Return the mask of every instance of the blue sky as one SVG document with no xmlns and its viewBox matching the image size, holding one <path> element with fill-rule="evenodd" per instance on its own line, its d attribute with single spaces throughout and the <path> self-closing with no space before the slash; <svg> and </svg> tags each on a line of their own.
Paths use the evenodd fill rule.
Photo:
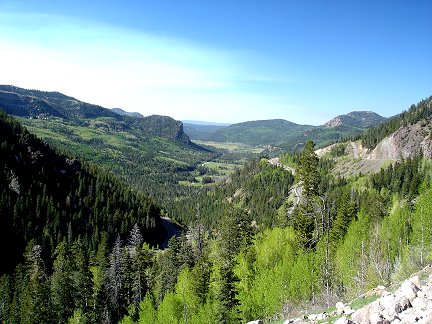
<svg viewBox="0 0 432 324">
<path fill-rule="evenodd" d="M 119 107 L 129 111 L 137 111 L 145 115 L 156 114 L 168 115 L 180 120 L 199 120 L 219 122 L 239 122 L 249 120 L 280 118 L 303 124 L 322 124 L 334 116 L 356 110 L 372 110 L 385 116 L 397 114 L 432 93 L 432 0 L 397 1 L 372 0 L 352 1 L 226 0 L 90 1 L 15 1 L 0 1 L 0 83 L 35 89 L 61 92 L 81 100 L 107 107 Z"/>
</svg>

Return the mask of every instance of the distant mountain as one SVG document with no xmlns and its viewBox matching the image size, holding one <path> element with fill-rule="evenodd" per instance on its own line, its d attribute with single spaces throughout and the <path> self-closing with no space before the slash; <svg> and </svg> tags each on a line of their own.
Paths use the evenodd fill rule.
<svg viewBox="0 0 432 324">
<path fill-rule="evenodd" d="M 183 120 L 184 125 L 185 124 L 192 125 L 212 126 L 219 126 L 224 127 L 231 125 L 231 123 L 223 123 L 211 122 L 205 121 L 187 120 Z"/>
<path fill-rule="evenodd" d="M 366 129 L 379 123 L 386 119 L 377 114 L 370 112 L 355 111 L 345 115 L 338 116 L 322 126 L 301 125 L 280 119 L 251 121 L 232 125 L 215 131 L 200 139 L 221 142 L 238 142 L 253 146 L 265 146 L 269 145 L 278 147 L 284 150 L 293 151 L 300 150 L 302 146 L 307 140 L 312 139 L 317 145 L 324 146 L 331 142 L 337 141 L 345 137 L 362 132 Z"/>
<path fill-rule="evenodd" d="M 124 116 L 135 117 L 144 117 L 143 115 L 137 112 L 129 112 L 122 110 L 124 109 L 116 108 L 111 108 L 111 110 L 119 114 Z"/>
<path fill-rule="evenodd" d="M 354 111 L 347 114 L 338 116 L 325 123 L 324 126 L 328 127 L 351 126 L 351 127 L 366 128 L 373 127 L 387 119 L 374 112 L 368 111 Z"/>
<path fill-rule="evenodd" d="M 300 125 L 281 119 L 274 119 L 272 120 L 266 120 L 250 121 L 231 125 L 227 127 L 218 130 L 209 137 L 210 140 L 220 142 L 236 142 L 243 143 L 254 146 L 276 144 L 284 142 L 301 132 L 306 131 L 314 126 Z"/>
<path fill-rule="evenodd" d="M 144 117 L 136 117 L 119 114 L 112 110 L 84 102 L 57 92 L 47 92 L 35 90 L 28 90 L 11 86 L 0 86 L 0 108 L 7 113 L 18 117 L 20 122 L 24 124 L 30 131 L 50 144 L 79 158 L 95 163 L 116 174 L 133 184 L 156 196 L 165 194 L 168 190 L 162 190 L 160 184 L 176 184 L 180 181 L 186 179 L 190 172 L 203 162 L 209 160 L 213 153 L 191 142 L 188 136 L 183 130 L 183 123 L 169 117 L 156 115 Z"/>
<path fill-rule="evenodd" d="M 207 140 L 211 135 L 217 131 L 226 127 L 228 126 L 226 126 L 214 124 L 193 124 L 184 122 L 184 132 L 193 140 Z"/>
<path fill-rule="evenodd" d="M 166 116 L 161 116 L 135 117 L 127 113 L 121 114 L 113 110 L 80 101 L 72 97 L 67 96 L 57 92 L 47 92 L 35 90 L 28 90 L 12 86 L 4 85 L 0 85 L 0 107 L 4 109 L 8 114 L 33 119 L 49 119 L 53 117 L 57 117 L 67 121 L 81 125 L 85 124 L 91 120 L 99 119 L 109 125 L 102 126 L 99 122 L 100 127 L 111 127 L 117 130 L 137 130 L 141 133 L 153 136 L 159 136 L 174 140 L 186 145 L 193 146 L 188 137 L 183 131 L 183 126 L 181 122 Z"/>
</svg>

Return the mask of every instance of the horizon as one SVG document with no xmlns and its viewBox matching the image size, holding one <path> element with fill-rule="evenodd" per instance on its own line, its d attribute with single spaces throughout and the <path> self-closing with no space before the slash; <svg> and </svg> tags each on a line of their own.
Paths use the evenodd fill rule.
<svg viewBox="0 0 432 324">
<path fill-rule="evenodd" d="M 291 122 L 292 121 L 279 117 L 274 118 L 258 119 L 243 120 L 236 122 L 232 123 L 228 122 L 216 122 L 211 120 L 177 119 L 176 120 L 180 121 L 184 124 L 190 124 L 203 126 L 207 125 L 222 126 L 228 126 L 242 123 L 259 121 L 280 120 Z M 48 91 L 37 89 L 28 89 L 20 88 L 29 91 L 38 91 L 50 93 L 58 93 L 82 102 L 93 105 L 98 106 L 110 110 L 114 110 L 119 109 L 127 113 L 139 113 L 143 117 L 147 117 L 152 115 L 143 115 L 137 111 L 127 111 L 123 108 L 113 107 L 112 108 L 104 107 L 97 103 L 87 102 L 83 101 L 76 97 L 72 95 L 53 90 L 52 91 Z M 326 123 L 340 116 L 344 116 L 354 112 L 369 112 L 377 114 L 382 117 L 387 118 L 391 118 L 401 113 L 409 108 L 409 107 L 393 115 L 389 116 L 384 116 L 379 114 L 374 111 L 368 110 L 355 110 L 340 114 L 332 117 L 326 121 L 321 124 L 297 124 L 304 126 L 322 126 Z M 21 88 L 14 85 L 8 84 L 0 84 L 0 86 L 7 86 Z M 169 115 L 161 115 L 168 117 L 175 119 L 174 117 Z"/>
<path fill-rule="evenodd" d="M 179 120 L 192 120 L 231 124 L 254 120 L 283 119 L 299 124 L 320 125 L 337 116 L 354 111 L 373 111 L 384 117 L 392 117 L 432 94 L 431 87 L 432 63 L 428 54 L 432 49 L 429 33 L 432 27 L 428 14 L 432 9 L 432 3 L 427 1 L 389 1 L 353 3 L 307 1 L 295 2 L 273 0 L 268 2 L 218 1 L 201 2 L 190 0 L 180 3 L 168 0 L 155 3 L 128 1 L 120 3 L 87 2 L 61 3 L 50 1 L 17 1 L 0 2 L 0 40 L 2 44 L 0 55 L 0 83 L 44 91 L 57 91 L 86 102 L 109 108 L 120 108 L 128 112 L 138 112 L 144 115 L 166 115 Z"/>
</svg>

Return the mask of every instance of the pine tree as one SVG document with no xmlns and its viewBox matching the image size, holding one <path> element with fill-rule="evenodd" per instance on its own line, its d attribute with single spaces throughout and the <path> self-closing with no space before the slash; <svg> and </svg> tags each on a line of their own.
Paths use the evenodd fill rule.
<svg viewBox="0 0 432 324">
<path fill-rule="evenodd" d="M 292 222 L 294 229 L 298 232 L 299 241 L 304 247 L 309 248 L 313 247 L 317 243 L 320 232 L 319 222 L 322 220 L 318 217 L 323 214 L 322 207 L 322 202 L 318 195 L 318 164 L 319 160 L 314 151 L 314 143 L 308 140 L 301 154 L 300 158 L 299 175 L 301 183 L 301 191 L 302 197 L 300 203 L 300 207 L 292 216 Z"/>
<path fill-rule="evenodd" d="M 123 310 L 122 296 L 123 288 L 123 278 L 124 280 L 123 265 L 124 259 L 122 247 L 122 242 L 119 235 L 117 237 L 111 253 L 109 256 L 109 262 L 107 272 L 107 290 L 109 298 L 111 311 L 112 311 L 114 318 L 118 320 Z"/>
</svg>

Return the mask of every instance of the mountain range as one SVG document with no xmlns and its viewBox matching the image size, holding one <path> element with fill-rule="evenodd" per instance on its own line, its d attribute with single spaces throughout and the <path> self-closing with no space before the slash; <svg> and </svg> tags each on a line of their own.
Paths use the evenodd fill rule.
<svg viewBox="0 0 432 324">
<path fill-rule="evenodd" d="M 388 321 L 418 312 L 406 322 L 416 322 L 419 315 L 426 324 L 431 297 L 422 290 L 428 288 L 421 283 L 430 272 L 432 237 L 431 195 L 432 155 L 432 96 L 382 122 L 371 112 L 355 112 L 337 117 L 325 125 L 300 131 L 303 126 L 283 120 L 257 121 L 230 126 L 246 140 L 245 129 L 262 141 L 275 141 L 271 129 L 290 131 L 295 136 L 282 138 L 281 146 L 296 139 L 328 140 L 328 134 L 360 129 L 358 134 L 316 152 L 309 141 L 300 154 L 284 153 L 277 159 L 255 158 L 235 169 L 227 179 L 207 187 L 181 186 L 179 180 L 190 174 L 213 174 L 216 157 L 221 162 L 226 154 L 216 154 L 192 143 L 184 132 L 182 123 L 165 116 L 132 116 L 85 103 L 65 95 L 4 86 L 0 90 L 0 107 L 16 116 L 0 113 L 0 245 L 10 247 L 0 250 L 0 322 L 11 323 L 103 323 L 181 323 L 247 322 L 259 318 L 267 322 L 294 317 L 317 322 L 316 314 L 305 317 L 304 310 L 326 309 L 337 300 L 348 300 L 361 295 L 362 305 L 370 301 L 369 294 L 404 278 L 425 266 L 427 270 L 409 283 L 409 290 L 387 294 L 376 303 Z M 348 308 L 336 307 L 335 316 L 344 315 L 359 323 L 372 316 L 371 306 L 365 310 L 353 301 Z M 187 234 L 179 237 L 165 225 L 168 215 L 187 227 Z M 151 198 L 163 191 L 168 198 L 161 203 Z M 162 253 L 157 246 L 166 242 L 171 232 L 168 248 Z M 363 169 L 365 160 L 378 167 Z M 316 153 L 327 156 L 318 160 Z M 355 308 L 363 316 L 353 314 Z M 338 323 L 349 321 L 342 317 Z"/>
<path fill-rule="evenodd" d="M 14 116 L 33 133 L 58 149 L 81 159 L 97 164 L 118 175 L 130 183 L 151 193 L 155 199 L 158 195 L 159 183 L 176 183 L 187 178 L 190 171 L 194 170 L 196 166 L 212 157 L 214 153 L 191 142 L 189 138 L 183 130 L 183 123 L 170 117 L 155 115 L 144 117 L 124 113 L 118 114 L 119 110 L 110 110 L 97 105 L 89 104 L 57 92 L 47 92 L 35 90 L 27 90 L 13 86 L 1 85 L 0 90 L 0 108 L 9 114 Z"/>
<path fill-rule="evenodd" d="M 192 139 L 219 142 L 236 142 L 254 146 L 265 146 L 270 145 L 279 147 L 289 151 L 299 150 L 308 139 L 313 139 L 318 145 L 323 146 L 351 135 L 362 132 L 386 120 L 387 119 L 376 113 L 368 111 L 355 111 L 345 115 L 341 115 L 334 118 L 321 126 L 301 125 L 281 119 L 249 121 L 230 125 L 225 127 L 221 126 L 213 126 L 184 124 L 185 132 L 189 134 Z"/>
</svg>

